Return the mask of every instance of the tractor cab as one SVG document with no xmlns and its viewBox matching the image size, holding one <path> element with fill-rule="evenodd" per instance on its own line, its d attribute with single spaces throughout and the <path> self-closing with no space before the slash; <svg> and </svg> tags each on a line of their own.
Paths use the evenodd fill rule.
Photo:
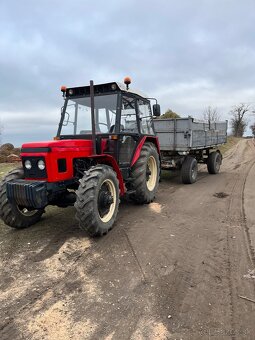
<svg viewBox="0 0 255 340">
<path fill-rule="evenodd" d="M 150 100 L 140 92 L 131 90 L 128 87 L 130 83 L 130 78 L 126 78 L 125 81 L 126 86 L 123 84 L 115 82 L 98 85 L 70 88 L 61 87 L 65 101 L 57 134 L 57 139 L 75 139 L 92 140 L 95 145 L 94 150 L 95 154 L 108 154 L 114 157 L 121 168 L 129 167 L 135 152 L 137 146 L 144 136 L 155 136 L 155 132 L 153 124 L 153 115 L 158 116 L 160 113 L 159 105 L 153 105 L 153 113 L 151 110 Z"/>
</svg>

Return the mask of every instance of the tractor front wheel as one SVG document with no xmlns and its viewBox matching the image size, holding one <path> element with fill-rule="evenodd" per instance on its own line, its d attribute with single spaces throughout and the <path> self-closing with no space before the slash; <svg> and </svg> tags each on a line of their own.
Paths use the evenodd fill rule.
<svg viewBox="0 0 255 340">
<path fill-rule="evenodd" d="M 18 168 L 11 171 L 5 176 L 0 185 L 0 216 L 5 224 L 13 228 L 19 229 L 27 227 L 32 225 L 39 221 L 44 211 L 43 209 L 30 209 L 26 207 L 20 206 L 15 203 L 9 202 L 7 198 L 6 189 L 6 182 L 16 179 L 24 179 L 24 173 L 22 168 Z"/>
<path fill-rule="evenodd" d="M 82 179 L 80 179 L 80 184 L 76 194 L 77 198 L 75 203 L 76 213 L 76 219 L 78 220 L 80 228 L 85 231 L 91 236 L 100 236 L 107 233 L 113 226 L 117 215 L 119 203 L 119 183 L 115 172 L 110 166 L 104 165 L 97 165 L 86 171 Z"/>
<path fill-rule="evenodd" d="M 142 148 L 139 159 L 137 161 L 134 165 L 131 170 L 131 178 L 129 183 L 129 187 L 132 192 L 130 198 L 135 202 L 139 204 L 149 203 L 152 202 L 155 197 L 159 182 L 159 172 L 160 174 L 159 165 L 159 155 L 157 149 L 153 143 L 145 143 Z"/>
</svg>

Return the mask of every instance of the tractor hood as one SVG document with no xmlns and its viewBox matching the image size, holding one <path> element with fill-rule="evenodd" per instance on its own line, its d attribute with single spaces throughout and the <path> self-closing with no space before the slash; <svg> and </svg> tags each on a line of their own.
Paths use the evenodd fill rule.
<svg viewBox="0 0 255 340">
<path fill-rule="evenodd" d="M 69 139 L 65 140 L 57 140 L 38 142 L 26 143 L 22 145 L 22 148 L 21 152 L 23 153 L 30 152 L 49 152 L 53 151 L 57 149 L 67 149 L 65 150 L 71 149 L 74 151 L 77 149 L 82 150 L 80 149 L 85 150 L 90 153 L 92 154 L 93 150 L 93 144 L 91 140 L 80 140 Z"/>
<path fill-rule="evenodd" d="M 25 169 L 25 178 L 28 179 L 47 180 L 47 182 L 54 182 L 70 180 L 75 176 L 74 167 L 75 159 L 87 158 L 93 156 L 93 145 L 92 140 L 81 140 L 68 139 L 64 140 L 58 140 L 29 143 L 22 144 L 21 157 L 24 167 L 24 164 L 27 160 L 31 162 L 32 166 L 30 169 Z M 44 170 L 38 170 L 38 160 L 44 161 L 46 166 Z"/>
</svg>

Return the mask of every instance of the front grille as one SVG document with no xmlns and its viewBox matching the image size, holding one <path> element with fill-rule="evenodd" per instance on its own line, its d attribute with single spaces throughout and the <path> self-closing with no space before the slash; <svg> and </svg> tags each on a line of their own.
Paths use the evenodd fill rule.
<svg viewBox="0 0 255 340">
<path fill-rule="evenodd" d="M 42 170 L 39 169 L 37 164 L 39 160 L 43 160 L 45 163 L 45 157 L 41 156 L 34 156 L 32 157 L 22 157 L 22 163 L 23 165 L 25 178 L 34 178 L 38 179 L 42 178 L 47 178 L 47 172 L 46 167 L 44 168 L 46 169 Z M 24 164 L 26 160 L 30 160 L 31 164 L 32 164 L 32 168 L 29 170 L 25 168 Z"/>
</svg>

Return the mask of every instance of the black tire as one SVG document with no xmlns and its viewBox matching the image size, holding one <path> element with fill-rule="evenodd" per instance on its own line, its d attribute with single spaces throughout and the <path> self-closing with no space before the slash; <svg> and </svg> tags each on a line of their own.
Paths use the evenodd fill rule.
<svg viewBox="0 0 255 340">
<path fill-rule="evenodd" d="M 110 166 L 104 165 L 97 165 L 86 171 L 82 179 L 80 179 L 80 184 L 76 194 L 77 198 L 75 203 L 76 213 L 76 219 L 78 220 L 80 228 L 85 231 L 91 236 L 100 236 L 107 233 L 113 226 L 118 212 L 119 202 L 119 182 L 114 171 Z"/>
<path fill-rule="evenodd" d="M 158 188 L 159 180 L 160 169 L 159 156 L 157 149 L 153 143 L 146 142 L 143 146 L 141 150 L 140 157 L 134 165 L 131 170 L 131 177 L 129 182 L 128 187 L 131 191 L 135 191 L 130 196 L 131 200 L 139 204 L 149 203 L 153 201 Z"/>
<path fill-rule="evenodd" d="M 184 161 L 181 168 L 181 175 L 182 183 L 187 184 L 191 184 L 197 181 L 197 174 L 198 170 L 197 161 L 194 157 L 188 156 L 187 156 Z"/>
<path fill-rule="evenodd" d="M 211 174 L 215 174 L 219 173 L 221 164 L 222 164 L 222 157 L 220 153 L 220 152 L 215 151 L 211 153 L 210 153 L 208 157 L 207 164 L 207 168 L 209 173 Z"/>
<path fill-rule="evenodd" d="M 0 216 L 5 224 L 13 228 L 20 229 L 25 228 L 34 224 L 39 221 L 44 211 L 43 209 L 37 210 L 29 210 L 25 207 L 21 207 L 14 203 L 9 202 L 7 198 L 6 189 L 6 183 L 11 180 L 16 179 L 24 179 L 24 172 L 22 168 L 18 168 L 9 172 L 3 179 L 0 184 Z"/>
</svg>

